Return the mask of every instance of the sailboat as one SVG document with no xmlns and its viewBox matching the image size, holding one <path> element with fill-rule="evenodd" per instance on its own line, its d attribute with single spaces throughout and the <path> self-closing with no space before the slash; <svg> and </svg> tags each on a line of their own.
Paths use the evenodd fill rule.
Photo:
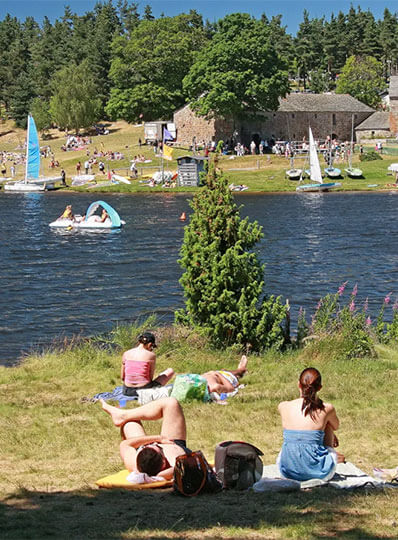
<svg viewBox="0 0 398 540">
<path fill-rule="evenodd" d="M 352 125 L 351 136 L 351 140 L 348 159 L 348 167 L 344 169 L 346 173 L 349 177 L 354 178 L 360 178 L 364 175 L 363 174 L 361 169 L 352 167 L 352 156 L 354 147 L 353 138 L 353 121 L 354 119 L 352 115 Z"/>
<path fill-rule="evenodd" d="M 296 191 L 303 192 L 312 192 L 327 191 L 341 186 L 341 183 L 337 182 L 333 182 L 325 183 L 323 181 L 316 145 L 313 136 L 311 128 L 309 128 L 309 148 L 310 170 L 310 179 L 313 183 L 299 185 L 296 189 Z"/>
<path fill-rule="evenodd" d="M 4 191 L 29 192 L 35 192 L 53 189 L 56 182 L 62 181 L 62 177 L 40 177 L 40 150 L 38 134 L 34 120 L 30 113 L 28 116 L 28 124 L 26 144 L 26 158 L 25 177 L 23 180 L 6 183 L 4 186 Z"/>
<path fill-rule="evenodd" d="M 325 174 L 330 178 L 336 178 L 341 177 L 341 169 L 338 168 L 333 166 L 333 162 L 332 151 L 330 147 L 330 159 L 328 167 L 324 169 Z"/>
<path fill-rule="evenodd" d="M 302 169 L 295 168 L 294 163 L 294 157 L 291 157 L 290 162 L 290 169 L 286 170 L 285 174 L 289 179 L 290 180 L 298 180 L 302 177 L 303 171 Z"/>
</svg>

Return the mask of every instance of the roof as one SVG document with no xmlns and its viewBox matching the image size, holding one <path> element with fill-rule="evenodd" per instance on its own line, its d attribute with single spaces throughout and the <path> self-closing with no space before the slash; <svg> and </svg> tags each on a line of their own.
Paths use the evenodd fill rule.
<svg viewBox="0 0 398 540">
<path fill-rule="evenodd" d="M 390 130 L 390 125 L 389 119 L 390 113 L 388 112 L 375 112 L 356 127 L 355 130 Z"/>
<path fill-rule="evenodd" d="M 185 156 L 180 156 L 177 158 L 177 162 L 184 159 L 194 160 L 199 161 L 203 161 L 208 160 L 208 157 L 204 156 L 199 156 L 187 155 L 183 155 Z"/>
<path fill-rule="evenodd" d="M 389 89 L 389 93 L 390 99 L 397 99 L 398 97 L 398 76 L 391 76 L 390 79 Z"/>
<path fill-rule="evenodd" d="M 371 113 L 374 109 L 347 94 L 337 94 L 327 93 L 321 94 L 299 93 L 287 94 L 286 98 L 280 98 L 280 106 L 278 112 L 326 112 Z"/>
</svg>

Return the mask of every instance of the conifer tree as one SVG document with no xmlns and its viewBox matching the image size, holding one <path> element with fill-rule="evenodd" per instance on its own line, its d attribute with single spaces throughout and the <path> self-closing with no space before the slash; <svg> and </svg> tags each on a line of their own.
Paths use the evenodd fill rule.
<svg viewBox="0 0 398 540">
<path fill-rule="evenodd" d="M 226 178 L 216 171 L 215 164 L 211 164 L 205 186 L 194 198 L 191 204 L 193 211 L 189 224 L 186 228 L 179 263 L 185 271 L 180 281 L 184 290 L 185 308 L 176 312 L 176 321 L 202 331 L 209 336 L 213 344 L 219 347 L 237 344 L 258 351 L 271 347 L 282 348 L 287 338 L 284 323 L 286 319 L 286 309 L 281 303 L 279 298 L 264 296 L 264 265 L 260 264 L 256 253 L 252 249 L 262 236 L 261 228 L 257 222 L 249 223 L 248 218 L 241 219 Z"/>
</svg>

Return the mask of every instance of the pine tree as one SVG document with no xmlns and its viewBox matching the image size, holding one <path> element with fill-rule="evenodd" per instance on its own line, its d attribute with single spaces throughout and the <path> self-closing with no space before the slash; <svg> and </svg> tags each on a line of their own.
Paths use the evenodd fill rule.
<svg viewBox="0 0 398 540">
<path fill-rule="evenodd" d="M 203 331 L 210 338 L 214 345 L 219 347 L 237 344 L 258 351 L 271 347 L 282 348 L 286 341 L 286 330 L 283 325 L 286 318 L 286 308 L 281 304 L 280 299 L 273 296 L 265 297 L 263 293 L 264 283 L 263 279 L 264 267 L 258 260 L 257 255 L 252 249 L 262 236 L 261 228 L 257 222 L 249 223 L 248 218 L 241 219 L 226 178 L 216 172 L 215 164 L 211 164 L 205 187 L 194 198 L 191 204 L 193 211 L 189 224 L 186 228 L 179 263 L 185 271 L 180 281 L 185 294 L 185 308 L 176 312 L 176 321 Z"/>
</svg>

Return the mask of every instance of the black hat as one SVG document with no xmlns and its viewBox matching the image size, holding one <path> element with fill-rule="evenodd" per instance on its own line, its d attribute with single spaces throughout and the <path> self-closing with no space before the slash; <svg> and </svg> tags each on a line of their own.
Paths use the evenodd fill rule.
<svg viewBox="0 0 398 540">
<path fill-rule="evenodd" d="M 139 342 L 145 345 L 145 344 L 152 343 L 155 348 L 156 346 L 155 339 L 156 339 L 154 334 L 150 332 L 145 332 L 139 336 L 138 339 Z"/>
</svg>

